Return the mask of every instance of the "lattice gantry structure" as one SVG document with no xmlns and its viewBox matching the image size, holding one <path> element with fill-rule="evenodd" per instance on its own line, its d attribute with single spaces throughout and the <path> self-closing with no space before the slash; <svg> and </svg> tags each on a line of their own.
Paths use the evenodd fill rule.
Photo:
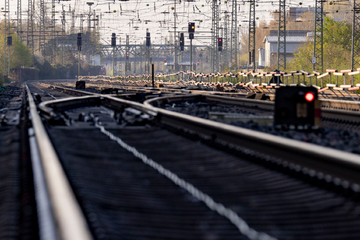
<svg viewBox="0 0 360 240">
<path fill-rule="evenodd" d="M 279 0 L 279 22 L 278 35 L 277 54 L 277 69 L 280 70 L 285 70 L 286 68 L 286 11 L 285 0 Z"/>
<path fill-rule="evenodd" d="M 254 70 L 256 66 L 255 65 L 255 0 L 250 0 L 249 22 L 249 42 L 248 46 L 249 58 L 249 65 L 251 65 Z"/>
<path fill-rule="evenodd" d="M 22 32 L 23 34 L 22 27 L 22 17 L 21 13 L 22 9 L 22 2 L 21 0 L 17 0 L 17 34 L 22 42 Z"/>
<path fill-rule="evenodd" d="M 34 54 L 34 36 L 33 31 L 34 33 L 33 25 L 34 27 L 33 20 L 33 4 L 32 0 L 28 0 L 28 11 L 27 28 L 27 37 L 26 41 L 27 47 L 31 49 L 32 50 L 32 54 Z"/>
<path fill-rule="evenodd" d="M 232 0 L 232 6 L 231 25 L 231 41 L 230 50 L 232 67 L 231 69 L 237 70 L 237 61 L 238 37 L 238 33 L 237 14 L 237 0 Z"/>
<path fill-rule="evenodd" d="M 218 5 L 217 0 L 213 0 L 212 3 L 212 55 L 211 53 L 212 71 L 214 72 L 219 71 L 219 56 L 218 52 L 217 43 L 219 35 L 219 18 Z"/>
<path fill-rule="evenodd" d="M 360 67 L 360 45 L 359 41 L 360 37 L 360 1 L 358 0 L 354 0 L 353 5 L 353 20 L 352 39 L 352 55 L 351 68 L 353 71 Z"/>
<path fill-rule="evenodd" d="M 313 70 L 323 72 L 323 4 L 324 0 L 315 0 L 315 20 L 314 41 L 314 47 Z"/>
<path fill-rule="evenodd" d="M 45 5 L 44 1 L 46 0 L 40 0 L 40 20 L 39 37 L 39 51 L 41 52 L 44 47 L 45 43 Z"/>
</svg>

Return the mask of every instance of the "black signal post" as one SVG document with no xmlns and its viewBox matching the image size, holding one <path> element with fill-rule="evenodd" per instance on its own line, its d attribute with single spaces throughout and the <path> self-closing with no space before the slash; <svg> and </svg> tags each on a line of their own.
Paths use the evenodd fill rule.
<svg viewBox="0 0 360 240">
<path fill-rule="evenodd" d="M 80 54 L 82 43 L 82 38 L 81 33 L 78 33 L 77 39 L 78 55 L 78 73 L 77 77 L 79 80 L 80 70 Z"/>
<path fill-rule="evenodd" d="M 12 45 L 12 38 L 13 37 L 9 36 L 7 38 L 7 43 L 9 51 L 9 57 L 8 72 L 8 76 L 10 76 L 10 69 L 11 57 L 11 53 L 10 48 Z"/>
<path fill-rule="evenodd" d="M 148 64 L 147 68 L 149 74 L 150 72 L 150 47 L 151 45 L 150 32 L 146 32 L 146 38 L 147 54 Z"/>
<path fill-rule="evenodd" d="M 116 34 L 114 33 L 112 33 L 111 41 L 111 45 L 113 48 L 113 59 L 112 64 L 113 76 L 115 75 L 114 72 L 115 60 L 115 56 L 116 40 Z"/>
<path fill-rule="evenodd" d="M 195 25 L 195 23 L 193 22 L 189 22 L 188 25 L 188 30 L 190 42 L 190 71 L 192 71 L 192 65 L 193 67 L 192 58 L 192 39 L 194 39 Z"/>
</svg>

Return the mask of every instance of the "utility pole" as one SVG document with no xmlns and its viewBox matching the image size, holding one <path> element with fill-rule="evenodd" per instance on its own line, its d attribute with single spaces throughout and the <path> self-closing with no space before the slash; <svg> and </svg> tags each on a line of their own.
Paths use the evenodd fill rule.
<svg viewBox="0 0 360 240">
<path fill-rule="evenodd" d="M 286 66 L 286 17 L 286 13 L 285 0 L 279 0 L 279 21 L 278 34 L 277 53 L 277 69 L 280 70 L 284 70 L 285 72 Z"/>
<path fill-rule="evenodd" d="M 314 41 L 314 52 L 312 61 L 313 65 L 313 70 L 323 72 L 323 0 L 315 0 L 315 20 Z"/>
<path fill-rule="evenodd" d="M 6 76 L 6 44 L 5 44 L 7 40 L 7 28 L 9 31 L 9 36 L 10 34 L 10 13 L 9 0 L 5 0 L 5 5 L 4 16 L 5 20 L 4 31 L 4 76 Z"/>
<path fill-rule="evenodd" d="M 75 33 L 75 10 L 71 10 L 71 6 L 69 6 L 69 10 L 71 13 L 71 25 L 70 32 L 71 34 Z"/>
<path fill-rule="evenodd" d="M 77 80 L 79 80 L 80 72 L 80 55 L 82 44 L 82 38 L 81 33 L 78 33 L 77 41 L 78 53 L 78 71 Z"/>
<path fill-rule="evenodd" d="M 176 32 L 176 1 L 178 0 L 174 0 L 174 70 L 177 71 L 178 71 L 177 50 Z"/>
<path fill-rule="evenodd" d="M 10 49 L 12 45 L 12 37 L 9 35 L 7 38 L 7 42 L 9 55 L 9 59 L 8 62 L 9 60 L 8 67 L 8 76 L 10 76 L 10 69 L 11 65 L 10 67 L 11 61 L 11 49 Z"/>
<path fill-rule="evenodd" d="M 52 0 L 52 4 L 51 9 L 52 9 L 51 22 L 52 31 L 53 47 L 53 52 L 54 54 L 52 56 L 52 63 L 55 63 L 56 65 L 56 58 L 57 50 L 55 33 L 55 0 Z M 53 58 L 54 56 L 54 60 Z"/>
<path fill-rule="evenodd" d="M 238 32 L 237 13 L 237 0 L 232 0 L 232 10 L 231 29 L 231 48 L 230 46 L 231 57 L 232 69 L 237 70 L 237 62 L 238 36 Z"/>
<path fill-rule="evenodd" d="M 360 67 L 360 45 L 358 41 L 359 37 L 360 29 L 360 1 L 356 2 L 356 0 L 354 0 L 353 7 L 353 19 L 352 40 L 351 57 L 352 55 L 351 67 L 352 71 L 356 70 L 356 68 Z"/>
<path fill-rule="evenodd" d="M 249 65 L 253 64 L 252 65 L 253 70 L 255 70 L 255 29 L 255 0 L 250 0 L 249 22 L 249 45 L 248 43 L 249 49 Z"/>
<path fill-rule="evenodd" d="M 146 39 L 147 55 L 147 59 L 148 63 L 147 65 L 147 69 L 146 69 L 148 74 L 150 74 L 150 44 L 151 46 L 150 32 L 148 32 L 148 27 L 146 30 Z"/>
<path fill-rule="evenodd" d="M 27 39 L 26 41 L 27 47 L 31 49 L 32 51 L 32 56 L 34 56 L 34 42 L 33 25 L 33 4 L 32 0 L 28 0 L 28 11 L 27 28 Z"/>
<path fill-rule="evenodd" d="M 64 5 L 62 5 L 62 20 L 61 18 L 62 26 L 62 40 L 61 49 L 62 61 L 62 65 L 64 65 L 64 46 L 65 30 L 65 25 L 66 21 L 65 18 L 65 14 Z"/>
<path fill-rule="evenodd" d="M 21 0 L 17 0 L 17 34 L 22 42 L 22 33 L 23 35 L 22 26 L 22 17 L 21 13 L 22 11 L 22 2 Z"/>
<path fill-rule="evenodd" d="M 83 14 L 80 14 L 80 33 L 83 33 Z"/>
<path fill-rule="evenodd" d="M 40 53 L 43 49 L 45 44 L 45 5 L 44 0 L 40 0 L 40 20 L 39 43 L 39 51 Z"/>
<path fill-rule="evenodd" d="M 192 41 L 194 38 L 195 27 L 195 23 L 191 22 L 189 22 L 188 25 L 188 30 L 190 42 L 190 70 L 191 72 L 193 67 L 192 54 Z"/>
<path fill-rule="evenodd" d="M 113 76 L 115 76 L 114 72 L 115 70 L 115 56 L 116 40 L 116 34 L 114 33 L 112 33 L 111 44 L 111 45 L 113 48 L 113 53 L 112 68 Z"/>
<path fill-rule="evenodd" d="M 130 69 L 129 54 L 129 35 L 126 35 L 126 46 L 125 50 L 126 56 L 125 71 L 125 76 L 128 76 L 128 73 Z"/>
<path fill-rule="evenodd" d="M 212 44 L 212 52 L 211 57 L 212 67 L 212 71 L 214 72 L 218 71 L 219 61 L 218 56 L 217 45 L 217 41 L 219 34 L 219 26 L 218 28 L 219 18 L 218 7 L 217 0 L 212 0 Z"/>
<path fill-rule="evenodd" d="M 229 38 L 228 34 L 229 34 L 228 30 L 229 22 L 229 16 L 230 18 L 229 12 L 225 11 L 224 22 L 223 38 L 224 40 L 224 50 L 226 50 L 221 53 L 222 57 L 223 55 L 222 64 L 228 64 L 231 60 L 229 62 L 229 43 L 228 45 Z"/>
</svg>

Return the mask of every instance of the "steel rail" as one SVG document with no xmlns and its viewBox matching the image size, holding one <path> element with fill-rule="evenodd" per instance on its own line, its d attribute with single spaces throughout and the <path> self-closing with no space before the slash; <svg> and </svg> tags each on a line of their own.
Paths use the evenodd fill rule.
<svg viewBox="0 0 360 240">
<path fill-rule="evenodd" d="M 292 165 L 305 171 L 311 170 L 320 176 L 325 175 L 331 179 L 341 179 L 344 184 L 349 182 L 355 184 L 356 188 L 360 190 L 360 156 L 354 154 L 306 143 L 280 137 L 212 121 L 169 111 L 147 105 L 124 100 L 109 96 L 100 96 L 73 98 L 45 102 L 41 103 L 39 107 L 44 111 L 48 111 L 49 116 L 54 109 L 66 109 L 78 106 L 82 100 L 85 104 L 89 104 L 89 98 L 96 98 L 96 105 L 101 105 L 115 109 L 124 109 L 124 107 L 132 107 L 151 114 L 157 118 L 162 123 L 177 128 L 197 133 L 209 138 L 216 139 L 225 142 L 247 149 L 252 152 L 256 152 L 262 155 L 280 162 L 285 166 Z"/>
<path fill-rule="evenodd" d="M 54 239 L 71 240 L 92 240 L 92 235 L 89 229 L 85 218 L 73 192 L 60 162 L 43 125 L 30 91 L 30 90 L 26 84 L 32 124 L 34 131 L 44 173 L 44 177 L 46 182 L 47 190 L 49 194 L 51 202 L 51 206 L 57 227 L 57 235 Z"/>
<path fill-rule="evenodd" d="M 207 95 L 202 95 L 201 94 L 202 98 L 197 95 L 188 95 L 186 96 L 169 96 L 161 97 L 150 99 L 144 102 L 145 105 L 152 106 L 156 107 L 162 105 L 160 104 L 182 101 L 205 100 L 203 101 L 219 102 L 225 104 L 229 104 L 241 106 L 251 107 L 255 107 L 269 110 L 274 111 L 274 102 L 270 101 L 266 101 L 258 100 L 243 98 L 237 98 L 221 96 Z M 360 112 L 355 109 L 360 109 L 360 103 L 357 103 L 350 101 L 339 102 L 337 103 L 332 100 L 320 100 L 322 107 L 321 109 L 322 117 L 333 119 L 356 122 L 360 122 Z M 326 107 L 323 106 L 338 106 L 339 109 L 335 109 Z M 343 109 L 353 109 L 350 111 L 342 110 L 339 106 L 343 106 Z"/>
</svg>

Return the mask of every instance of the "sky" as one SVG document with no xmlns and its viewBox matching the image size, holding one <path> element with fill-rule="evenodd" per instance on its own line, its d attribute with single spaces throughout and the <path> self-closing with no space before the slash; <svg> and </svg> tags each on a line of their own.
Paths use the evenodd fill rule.
<svg viewBox="0 0 360 240">
<path fill-rule="evenodd" d="M 176 30 L 182 32 L 187 33 L 187 28 L 188 22 L 195 22 L 196 27 L 194 45 L 206 45 L 210 43 L 211 18 L 212 14 L 210 0 L 196 0 L 192 2 L 181 0 L 170 1 L 166 0 L 132 0 L 128 1 L 108 0 L 77 0 L 63 1 L 55 0 L 55 17 L 57 26 L 61 24 L 60 18 L 63 5 L 66 12 L 66 28 L 70 30 L 71 22 L 71 15 L 68 8 L 75 9 L 75 27 L 80 27 L 80 14 L 86 15 L 85 20 L 89 14 L 89 7 L 86 2 L 94 2 L 90 10 L 100 17 L 99 30 L 102 42 L 106 44 L 110 44 L 111 34 L 115 32 L 118 38 L 121 37 L 121 44 L 125 44 L 126 35 L 129 35 L 130 44 L 135 44 L 144 43 L 146 32 L 146 28 L 150 30 L 152 43 L 157 44 L 173 43 L 174 21 L 174 6 L 176 2 Z M 263 20 L 270 21 L 271 19 L 270 13 L 279 8 L 279 1 L 266 1 L 256 0 L 256 15 L 257 21 Z M 249 15 L 249 1 L 238 1 L 238 20 L 239 30 L 247 27 Z M 220 27 L 224 27 L 225 12 L 231 12 L 231 1 L 218 0 L 219 6 Z M 293 1 L 286 1 L 286 6 L 296 7 L 300 6 L 305 7 L 310 6 L 314 6 L 314 1 Z M 12 21 L 16 21 L 17 0 L 10 0 L 10 12 Z M 26 22 L 28 0 L 22 0 L 22 19 Z M 51 18 L 51 12 L 52 0 L 44 0 L 47 11 L 47 16 Z M 39 0 L 33 0 L 35 3 L 37 15 Z M 88 24 L 87 19 L 82 23 L 85 30 Z M 5 1 L 1 0 L 0 7 L 5 8 Z M 231 14 L 227 14 L 230 15 L 228 25 L 230 33 Z M 187 39 L 187 34 L 185 34 L 185 42 Z"/>
</svg>

